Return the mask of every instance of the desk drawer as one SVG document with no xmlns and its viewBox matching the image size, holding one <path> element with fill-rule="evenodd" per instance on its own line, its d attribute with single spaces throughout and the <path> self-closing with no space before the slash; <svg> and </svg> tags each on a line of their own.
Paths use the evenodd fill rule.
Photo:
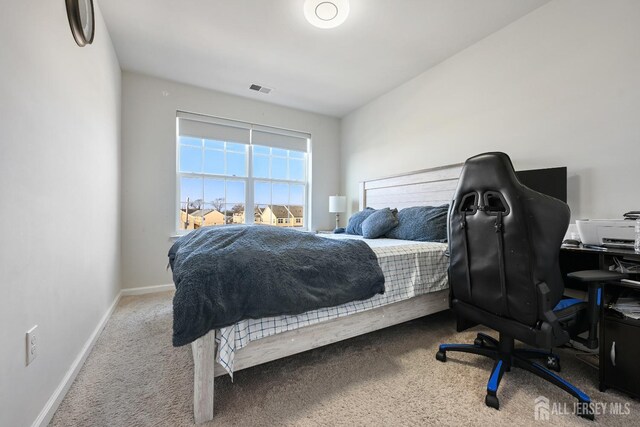
<svg viewBox="0 0 640 427">
<path fill-rule="evenodd" d="M 603 380 L 605 386 L 615 388 L 635 396 L 640 396 L 640 327 L 636 325 L 631 324 L 605 317 L 604 322 L 604 342 L 600 344 L 604 346 L 601 352 L 600 369 L 604 370 Z"/>
</svg>

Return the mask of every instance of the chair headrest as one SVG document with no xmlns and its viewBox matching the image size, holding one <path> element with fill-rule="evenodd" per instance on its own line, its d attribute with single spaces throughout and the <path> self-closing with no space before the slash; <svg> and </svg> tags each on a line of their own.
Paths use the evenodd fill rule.
<svg viewBox="0 0 640 427">
<path fill-rule="evenodd" d="M 458 190 L 458 194 L 463 194 L 469 191 L 480 191 L 502 189 L 507 190 L 522 187 L 517 177 L 511 160 L 507 154 L 500 152 L 491 152 L 485 153 L 469 158 L 465 163 L 460 179 L 461 186 Z"/>
</svg>

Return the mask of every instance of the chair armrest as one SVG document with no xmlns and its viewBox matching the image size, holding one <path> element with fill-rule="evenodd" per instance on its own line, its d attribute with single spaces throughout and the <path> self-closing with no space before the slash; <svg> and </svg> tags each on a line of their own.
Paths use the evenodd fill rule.
<svg viewBox="0 0 640 427">
<path fill-rule="evenodd" d="M 602 283 L 619 280 L 628 276 L 622 273 L 600 270 L 587 270 L 569 273 L 566 277 L 588 284 L 588 297 L 587 301 L 588 305 L 587 311 L 589 327 L 587 339 L 577 337 L 573 337 L 591 350 L 598 347 L 598 342 L 597 325 L 599 320 L 602 301 Z"/>
<path fill-rule="evenodd" d="M 538 347 L 553 347 L 552 342 L 567 342 L 569 339 L 569 335 L 562 327 L 557 317 L 553 311 L 553 307 L 550 300 L 551 291 L 545 282 L 542 282 L 537 285 L 538 299 L 538 318 L 544 322 L 542 327 L 545 327 L 544 323 L 547 324 L 546 328 L 551 328 L 551 332 L 556 339 L 551 340 L 549 336 L 547 343 L 538 342 Z"/>
<path fill-rule="evenodd" d="M 622 279 L 627 277 L 627 275 L 622 273 L 608 271 L 602 270 L 586 270 L 574 272 L 567 274 L 567 277 L 584 283 L 604 282 L 618 280 Z"/>
</svg>

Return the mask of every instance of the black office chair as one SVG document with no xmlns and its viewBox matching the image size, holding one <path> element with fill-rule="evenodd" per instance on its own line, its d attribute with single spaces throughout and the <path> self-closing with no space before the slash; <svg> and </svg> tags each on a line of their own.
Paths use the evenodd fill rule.
<svg viewBox="0 0 640 427">
<path fill-rule="evenodd" d="M 548 349 L 564 344 L 574 337 L 590 348 L 597 347 L 597 326 L 602 282 L 621 278 L 625 275 L 603 271 L 572 272 L 571 277 L 589 284 L 589 301 L 562 299 L 564 287 L 559 267 L 559 250 L 570 219 L 570 211 L 565 203 L 527 188 L 518 181 L 509 156 L 503 153 L 487 153 L 470 158 L 465 162 L 448 218 L 450 263 L 449 276 L 452 309 L 460 317 L 474 323 L 480 323 L 499 332 L 499 341 L 480 332 L 473 344 L 441 344 L 436 358 L 445 363 L 447 352 L 455 351 L 478 354 L 494 359 L 495 363 L 487 387 L 486 405 L 499 410 L 499 402 L 496 393 L 503 374 L 513 366 L 530 371 L 566 391 L 578 399 L 578 415 L 593 419 L 593 410 L 587 395 L 550 370 L 560 371 L 559 357 Z M 514 349 L 514 339 L 539 349 Z M 589 338 L 581 339 L 576 335 L 589 331 Z M 546 367 L 536 361 L 546 361 Z"/>
</svg>

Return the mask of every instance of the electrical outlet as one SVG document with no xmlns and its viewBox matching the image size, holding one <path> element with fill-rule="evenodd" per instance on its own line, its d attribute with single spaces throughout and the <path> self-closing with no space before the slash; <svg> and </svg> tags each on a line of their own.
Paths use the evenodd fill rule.
<svg viewBox="0 0 640 427">
<path fill-rule="evenodd" d="M 30 365 L 37 356 L 39 344 L 39 334 L 37 329 L 37 325 L 32 328 L 26 333 L 26 365 Z"/>
</svg>

